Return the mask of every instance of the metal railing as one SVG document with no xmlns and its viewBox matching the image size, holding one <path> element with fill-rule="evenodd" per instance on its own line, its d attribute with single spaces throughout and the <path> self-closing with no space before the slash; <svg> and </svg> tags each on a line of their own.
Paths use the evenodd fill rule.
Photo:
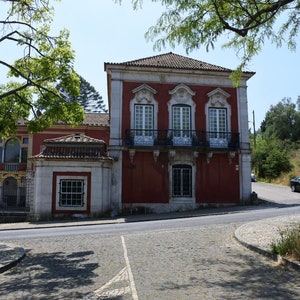
<svg viewBox="0 0 300 300">
<path fill-rule="evenodd" d="M 128 129 L 125 133 L 125 145 L 130 146 L 142 146 L 146 147 L 161 146 L 168 146 L 195 147 L 216 148 L 231 149 L 235 149 L 239 148 L 239 133 L 225 132 L 200 131 L 192 130 L 175 130 L 171 129 L 165 130 L 150 130 L 132 129 Z"/>
<path fill-rule="evenodd" d="M 19 163 L 5 163 L 4 166 L 4 170 L 7 171 L 19 171 Z"/>
</svg>

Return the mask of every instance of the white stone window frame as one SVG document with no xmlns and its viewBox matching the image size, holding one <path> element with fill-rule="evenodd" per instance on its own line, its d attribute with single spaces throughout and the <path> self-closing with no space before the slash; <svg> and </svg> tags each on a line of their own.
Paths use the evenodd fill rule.
<svg viewBox="0 0 300 300">
<path fill-rule="evenodd" d="M 169 93 L 171 95 L 171 99 L 168 101 L 169 123 L 169 129 L 174 129 L 173 126 L 173 107 L 177 105 L 177 107 L 181 105 L 190 107 L 190 131 L 195 130 L 195 122 L 196 104 L 193 100 L 192 98 L 196 93 L 190 89 L 187 85 L 181 83 L 181 84 L 176 85 L 174 89 L 170 90 Z M 191 144 L 192 140 L 191 136 L 189 140 L 190 141 L 187 141 L 183 139 L 182 141 L 182 145 Z M 177 142 L 180 143 L 180 141 Z"/>
<path fill-rule="evenodd" d="M 206 104 L 205 106 L 206 124 L 206 131 L 208 132 L 212 131 L 210 129 L 210 117 L 209 112 L 211 108 L 215 108 L 217 109 L 219 108 L 226 109 L 227 127 L 227 132 L 231 133 L 231 107 L 227 100 L 231 95 L 220 88 L 217 88 L 212 91 L 207 94 L 207 95 L 209 99 Z M 210 140 L 209 133 L 207 139 Z M 222 144 L 222 141 L 220 141 L 220 144 Z M 212 141 L 211 141 L 209 142 L 216 143 Z"/>
<path fill-rule="evenodd" d="M 80 211 L 85 211 L 87 210 L 88 196 L 88 187 L 89 183 L 88 180 L 88 176 L 82 175 L 75 176 L 71 175 L 57 175 L 55 185 L 56 183 L 56 193 L 55 197 L 56 197 L 55 205 L 55 209 L 57 212 L 62 211 L 75 211 L 73 212 Z M 84 195 L 83 202 L 84 202 L 83 206 L 61 206 L 59 205 L 60 197 L 60 182 L 63 180 L 83 180 L 84 184 L 84 192 L 83 190 Z"/>
<path fill-rule="evenodd" d="M 153 131 L 154 133 L 157 129 L 158 107 L 158 103 L 155 99 L 154 96 L 158 92 L 147 84 L 143 84 L 132 90 L 133 95 L 134 93 L 134 97 L 130 102 L 130 128 L 131 130 L 136 129 L 135 126 L 135 106 L 138 105 L 152 105 L 153 107 Z M 155 136 L 151 137 L 147 136 L 148 137 L 144 137 L 144 141 L 141 137 L 136 137 L 135 145 L 136 144 L 141 143 L 139 144 L 153 145 L 155 137 Z"/>
</svg>

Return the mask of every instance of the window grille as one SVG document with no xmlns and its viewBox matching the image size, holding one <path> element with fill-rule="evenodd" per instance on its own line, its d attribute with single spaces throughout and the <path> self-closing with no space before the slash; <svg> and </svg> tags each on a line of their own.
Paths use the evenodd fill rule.
<svg viewBox="0 0 300 300">
<path fill-rule="evenodd" d="M 173 166 L 173 195 L 175 197 L 191 197 L 192 195 L 192 167 L 187 165 L 177 165 Z"/>
<path fill-rule="evenodd" d="M 61 179 L 59 183 L 59 206 L 62 207 L 83 207 L 84 205 L 84 180 L 74 179 Z"/>
</svg>

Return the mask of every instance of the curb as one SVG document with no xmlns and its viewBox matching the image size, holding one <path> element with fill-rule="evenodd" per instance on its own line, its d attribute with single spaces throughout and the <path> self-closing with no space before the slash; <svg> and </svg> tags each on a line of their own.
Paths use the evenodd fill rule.
<svg viewBox="0 0 300 300">
<path fill-rule="evenodd" d="M 274 254 L 266 250 L 248 243 L 241 238 L 240 231 L 241 227 L 237 228 L 234 233 L 234 238 L 242 245 L 250 250 L 260 254 L 276 262 L 281 262 L 282 265 L 285 265 L 290 267 L 294 269 L 295 270 L 300 271 L 300 263 L 288 260 L 280 255 L 276 254 Z"/>
<path fill-rule="evenodd" d="M 21 247 L 17 247 L 7 244 L 2 244 L 0 245 L 0 257 L 4 251 L 5 253 L 1 259 L 2 263 L 0 263 L 0 273 L 2 273 L 10 269 L 18 264 L 26 255 L 25 249 Z M 3 249 L 1 249 L 1 248 L 5 248 Z"/>
</svg>

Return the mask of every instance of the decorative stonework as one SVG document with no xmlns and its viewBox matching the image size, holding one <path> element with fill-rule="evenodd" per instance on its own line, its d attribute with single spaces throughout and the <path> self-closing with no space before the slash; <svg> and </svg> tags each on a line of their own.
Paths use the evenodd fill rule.
<svg viewBox="0 0 300 300">
<path fill-rule="evenodd" d="M 196 93 L 190 89 L 187 85 L 183 84 L 178 84 L 173 90 L 169 91 L 169 94 L 173 96 L 172 97 L 171 101 L 181 104 L 189 104 L 192 100 L 192 95 L 193 97 Z"/>
<path fill-rule="evenodd" d="M 221 89 L 222 88 L 217 88 L 206 95 L 209 97 L 209 106 L 212 107 L 225 107 L 229 106 L 229 105 L 226 99 L 230 97 L 230 94 L 229 94 Z"/>
<path fill-rule="evenodd" d="M 154 95 L 157 93 L 155 89 L 154 89 L 149 86 L 150 85 L 144 84 L 138 87 L 131 91 L 135 94 L 135 101 L 138 103 L 145 103 L 149 104 L 153 102 L 154 100 L 153 94 Z"/>
<path fill-rule="evenodd" d="M 134 122 L 135 118 L 134 113 L 135 115 L 135 106 L 136 104 L 143 105 L 153 105 L 153 129 L 157 129 L 157 122 L 158 106 L 158 102 L 155 100 L 154 95 L 158 92 L 147 84 L 143 84 L 132 90 L 132 93 L 135 93 L 134 97 L 130 102 L 130 114 L 131 124 L 130 122 L 131 129 L 135 129 L 135 124 Z"/>
</svg>

